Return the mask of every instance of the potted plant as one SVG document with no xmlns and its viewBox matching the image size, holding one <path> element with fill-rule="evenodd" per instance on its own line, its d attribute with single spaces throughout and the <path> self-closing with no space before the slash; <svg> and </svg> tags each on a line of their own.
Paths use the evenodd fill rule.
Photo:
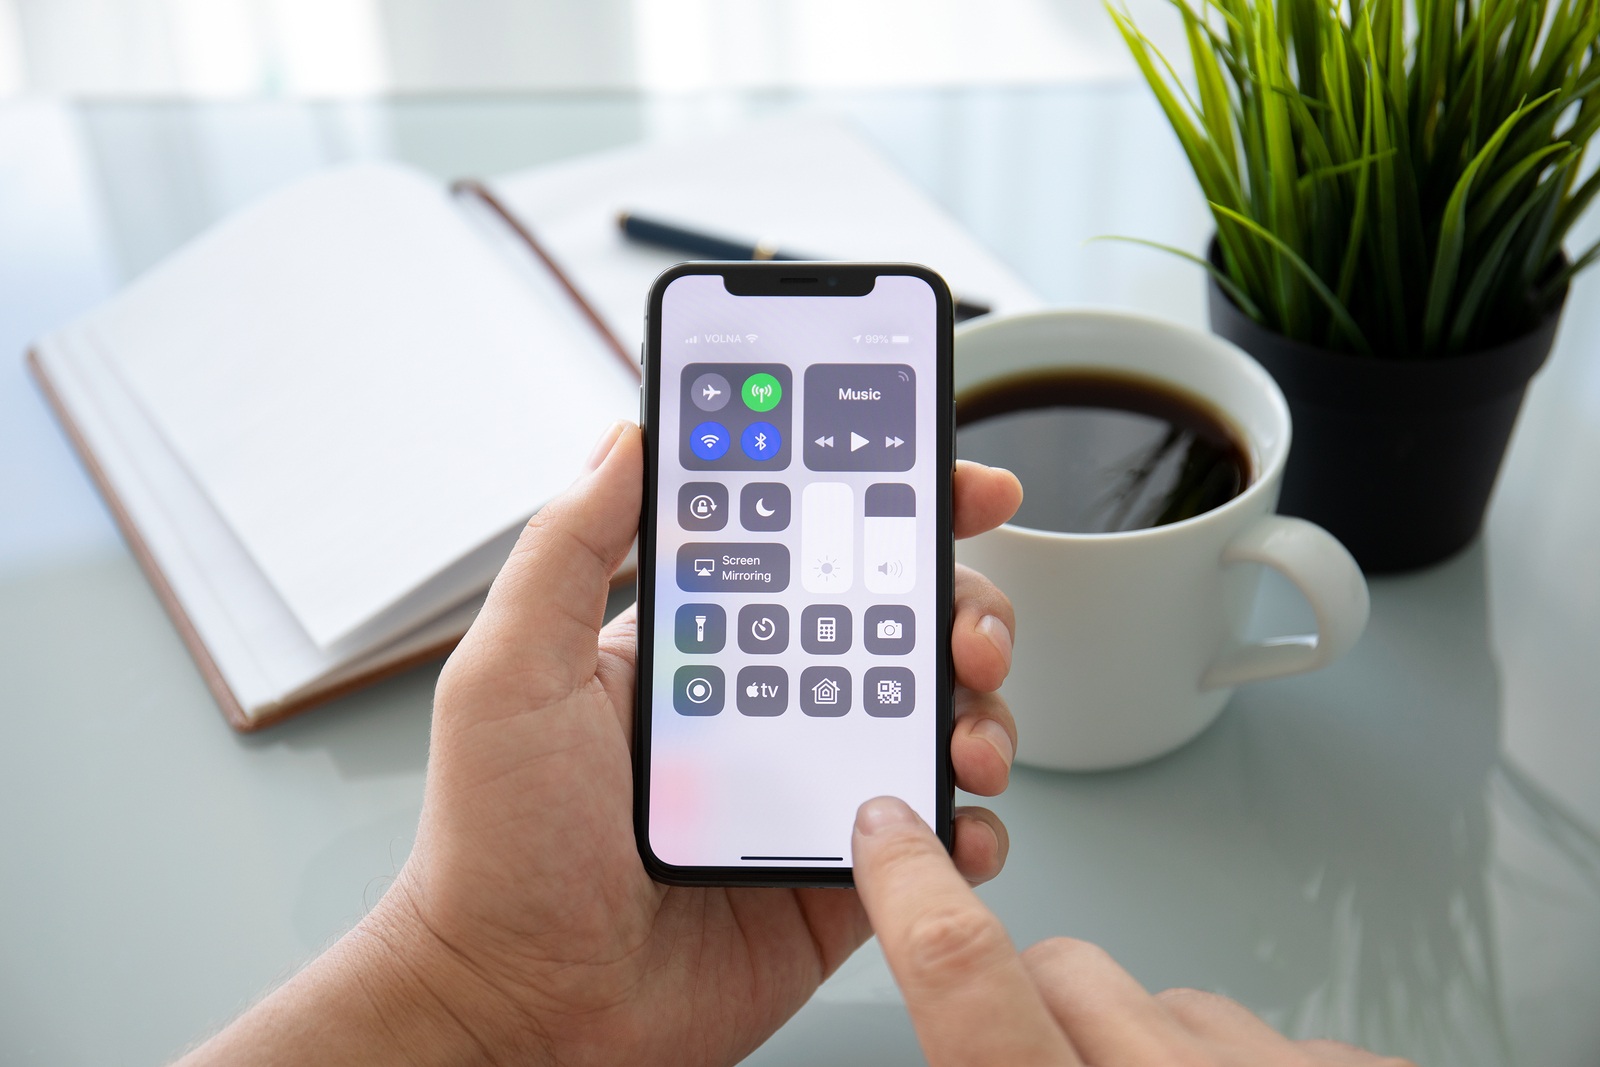
<svg viewBox="0 0 1600 1067">
<path fill-rule="evenodd" d="M 1215 216 L 1216 233 L 1207 257 L 1193 257 L 1211 272 L 1211 327 L 1263 362 L 1288 396 L 1297 436 L 1283 490 L 1282 510 L 1309 518 L 1335 533 L 1369 571 L 1406 569 L 1436 562 L 1464 546 L 1477 531 L 1528 380 L 1548 356 L 1570 278 L 1600 255 L 1600 245 L 1569 259 L 1562 241 L 1600 188 L 1600 175 L 1582 176 L 1583 150 L 1600 126 L 1600 0 L 1200 0 L 1172 0 L 1185 26 L 1194 79 L 1181 79 L 1125 13 L 1111 13 L 1180 142 Z"/>
</svg>

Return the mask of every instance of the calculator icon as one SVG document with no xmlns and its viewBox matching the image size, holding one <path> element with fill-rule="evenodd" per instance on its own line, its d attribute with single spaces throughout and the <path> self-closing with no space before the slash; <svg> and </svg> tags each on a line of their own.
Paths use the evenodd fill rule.
<svg viewBox="0 0 1600 1067">
<path fill-rule="evenodd" d="M 807 606 L 802 613 L 800 634 L 803 651 L 812 655 L 838 655 L 846 652 L 851 648 L 853 635 L 852 618 L 847 606 L 836 604 L 822 604 Z"/>
</svg>

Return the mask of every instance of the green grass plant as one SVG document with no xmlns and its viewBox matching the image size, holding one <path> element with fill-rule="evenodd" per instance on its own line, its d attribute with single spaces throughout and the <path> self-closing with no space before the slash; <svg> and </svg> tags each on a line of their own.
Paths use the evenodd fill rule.
<svg viewBox="0 0 1600 1067">
<path fill-rule="evenodd" d="M 1268 328 L 1319 347 L 1393 358 L 1432 358 L 1481 349 L 1526 333 L 1562 303 L 1570 277 L 1600 256 L 1600 244 L 1567 259 L 1563 240 L 1600 189 L 1600 171 L 1585 174 L 1584 150 L 1600 125 L 1600 0 L 1171 0 L 1184 26 L 1194 79 L 1182 79 L 1125 12 L 1110 12 L 1188 158 L 1215 220 L 1220 263 L 1203 262 L 1242 310 Z"/>
</svg>

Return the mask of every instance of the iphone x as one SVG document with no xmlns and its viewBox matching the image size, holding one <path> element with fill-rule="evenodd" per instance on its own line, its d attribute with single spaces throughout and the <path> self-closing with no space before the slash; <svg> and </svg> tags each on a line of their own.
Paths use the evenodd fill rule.
<svg viewBox="0 0 1600 1067">
<path fill-rule="evenodd" d="M 651 876 L 673 885 L 851 885 L 850 839 L 856 807 L 876 795 L 900 796 L 950 845 L 950 623 L 953 569 L 951 480 L 953 470 L 952 305 L 945 282 L 927 268 L 894 263 L 683 263 L 660 275 L 649 293 L 641 413 L 646 445 L 646 475 L 639 547 L 638 681 L 634 739 L 636 836 Z"/>
</svg>

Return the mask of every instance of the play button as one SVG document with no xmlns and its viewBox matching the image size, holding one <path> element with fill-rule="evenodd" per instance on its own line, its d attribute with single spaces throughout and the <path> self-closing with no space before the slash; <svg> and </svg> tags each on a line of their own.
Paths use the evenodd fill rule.
<svg viewBox="0 0 1600 1067">
<path fill-rule="evenodd" d="M 854 452 L 865 446 L 869 443 L 868 439 L 852 431 L 850 434 L 850 451 Z"/>
</svg>

